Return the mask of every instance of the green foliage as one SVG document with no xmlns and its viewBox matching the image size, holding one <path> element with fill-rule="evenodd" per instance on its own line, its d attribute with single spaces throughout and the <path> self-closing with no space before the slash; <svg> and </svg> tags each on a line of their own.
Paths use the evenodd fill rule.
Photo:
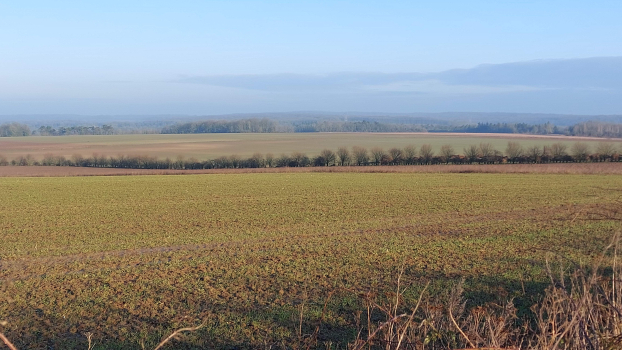
<svg viewBox="0 0 622 350">
<path fill-rule="evenodd" d="M 174 125 L 163 128 L 161 133 L 166 134 L 180 134 L 203 133 L 271 133 L 278 132 L 278 125 L 275 121 L 264 118 L 262 119 L 247 119 L 231 121 L 222 120 L 184 123 Z"/>
<path fill-rule="evenodd" d="M 425 132 L 426 130 L 425 126 L 416 124 L 383 123 L 376 121 L 318 121 L 311 122 L 294 122 L 294 132 L 379 132 Z"/>
<path fill-rule="evenodd" d="M 0 315 L 10 321 L 4 332 L 22 348 L 55 347 L 77 347 L 67 342 L 83 342 L 79 334 L 93 331 L 95 342 L 106 348 L 134 348 L 144 337 L 148 346 L 175 329 L 209 320 L 205 328 L 176 344 L 182 348 L 224 348 L 233 344 L 254 349 L 265 344 L 297 344 L 301 305 L 305 303 L 301 333 L 310 335 L 322 320 L 322 339 L 344 347 L 357 333 L 353 311 L 362 309 L 353 296 L 359 291 L 389 292 L 400 269 L 405 266 L 404 283 L 416 290 L 431 280 L 430 295 L 439 295 L 458 278 L 466 278 L 465 292 L 471 303 L 485 303 L 493 296 L 508 295 L 527 311 L 548 280 L 542 270 L 546 251 L 554 251 L 576 261 L 587 261 L 600 251 L 615 227 L 611 222 L 574 220 L 576 213 L 587 212 L 597 203 L 616 202 L 622 178 L 613 176 L 462 174 L 302 174 L 274 174 L 45 178 L 0 178 L 0 230 L 2 234 L 0 280 Z M 415 298 L 417 293 L 405 293 L 403 298 Z"/>
<path fill-rule="evenodd" d="M 101 126 L 81 126 L 59 127 L 55 129 L 51 126 L 42 126 L 37 129 L 39 135 L 44 136 L 55 136 L 78 135 L 112 135 L 116 133 L 115 128 L 110 125 L 105 124 Z"/>
<path fill-rule="evenodd" d="M 433 128 L 431 131 L 438 132 L 450 132 L 473 133 L 488 133 L 529 134 L 538 134 L 542 135 L 553 134 L 561 134 L 566 131 L 548 122 L 543 124 L 535 124 L 535 125 L 523 123 L 479 123 L 476 125 L 467 125 L 456 127 L 441 126 Z"/>
</svg>

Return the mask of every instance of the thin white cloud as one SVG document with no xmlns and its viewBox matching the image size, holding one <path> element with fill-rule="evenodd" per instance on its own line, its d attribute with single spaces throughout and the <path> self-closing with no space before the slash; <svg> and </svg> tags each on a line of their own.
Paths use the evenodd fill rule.
<svg viewBox="0 0 622 350">
<path fill-rule="evenodd" d="M 490 94 L 516 92 L 535 91 L 544 90 L 544 88 L 530 86 L 518 85 L 492 86 L 478 85 L 457 85 L 447 84 L 439 80 L 425 80 L 421 81 L 409 81 L 397 82 L 380 85 L 372 85 L 362 86 L 363 90 L 369 91 L 386 92 L 405 92 L 435 94 L 450 94 L 454 95 L 465 94 Z"/>
<path fill-rule="evenodd" d="M 350 72 L 319 75 L 291 74 L 196 76 L 183 76 L 173 80 L 87 81 L 39 81 L 24 79 L 6 79 L 0 82 L 0 113 L 148 113 L 181 113 L 198 114 L 305 110 L 406 112 L 421 111 L 502 111 L 601 114 L 622 114 L 622 57 L 572 60 L 542 61 L 480 66 L 470 69 L 425 74 L 419 73 L 378 73 Z"/>
<path fill-rule="evenodd" d="M 566 60 L 551 60 L 477 66 L 471 69 L 460 69 L 434 73 L 391 73 L 348 72 L 319 75 L 287 74 L 199 76 L 180 77 L 175 82 L 251 90 L 287 93 L 300 93 L 319 92 L 323 93 L 390 92 L 402 92 L 448 94 L 489 94 L 534 91 L 556 89 L 604 91 L 622 89 L 622 57 Z"/>
</svg>

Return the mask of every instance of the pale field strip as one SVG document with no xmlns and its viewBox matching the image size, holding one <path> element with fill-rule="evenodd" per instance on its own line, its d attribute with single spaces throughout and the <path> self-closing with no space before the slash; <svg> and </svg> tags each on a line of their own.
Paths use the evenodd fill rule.
<svg viewBox="0 0 622 350">
<path fill-rule="evenodd" d="M 511 173 L 520 174 L 601 174 L 622 175 L 622 163 L 553 163 L 549 164 L 491 164 L 455 165 L 414 165 L 392 166 L 360 166 L 308 167 L 292 168 L 288 167 L 278 168 L 215 169 L 185 170 L 163 169 L 139 169 L 105 168 L 68 167 L 48 166 L 0 166 L 0 177 L 57 177 L 80 176 L 125 176 L 148 175 L 180 175 L 203 174 L 233 174 L 256 173 L 440 173 L 490 173 L 507 174 Z"/>
<path fill-rule="evenodd" d="M 17 157 L 30 155 L 39 160 L 47 154 L 69 158 L 76 154 L 87 157 L 97 154 L 101 156 L 136 155 L 175 159 L 179 156 L 198 159 L 202 161 L 223 156 L 237 155 L 243 157 L 248 157 L 255 153 L 280 155 L 295 152 L 302 152 L 310 156 L 318 155 L 325 148 L 333 150 L 343 146 L 347 147 L 360 146 L 368 148 L 379 147 L 387 150 L 393 147 L 403 147 L 411 144 L 419 147 L 423 144 L 430 144 L 437 153 L 442 145 L 450 144 L 459 155 L 467 146 L 490 142 L 498 151 L 504 151 L 509 141 L 516 141 L 526 148 L 536 145 L 543 146 L 558 142 L 564 143 L 569 147 L 576 142 L 586 142 L 593 150 L 599 142 L 612 142 L 619 148 L 622 144 L 622 140 L 553 135 L 493 134 L 439 133 L 275 133 L 253 134 L 240 134 L 162 134 L 70 136 L 37 136 L 6 138 L 0 138 L 0 155 L 13 159 Z"/>
</svg>

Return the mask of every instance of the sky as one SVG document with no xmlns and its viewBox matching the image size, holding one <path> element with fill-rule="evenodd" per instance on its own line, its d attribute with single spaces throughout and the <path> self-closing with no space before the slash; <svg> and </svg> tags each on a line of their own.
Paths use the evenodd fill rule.
<svg viewBox="0 0 622 350">
<path fill-rule="evenodd" d="M 571 63 L 601 65 L 602 61 L 583 59 L 603 57 L 622 57 L 622 1 L 469 1 L 173 1 L 0 1 L 0 114 L 210 114 L 314 110 L 321 111 L 401 112 L 490 111 L 589 114 L 622 114 L 622 102 L 619 85 L 602 86 L 576 78 L 575 85 L 534 84 L 520 74 L 532 74 L 535 81 L 545 68 L 572 76 L 583 74 Z M 502 74 L 515 80 L 484 79 L 472 76 L 470 80 L 446 78 L 462 68 L 475 75 L 481 65 L 500 65 L 487 74 Z M 536 69 L 510 72 L 515 61 L 533 65 Z M 618 60 L 606 66 L 619 75 Z M 597 70 L 598 74 L 611 75 L 605 70 Z"/>
</svg>

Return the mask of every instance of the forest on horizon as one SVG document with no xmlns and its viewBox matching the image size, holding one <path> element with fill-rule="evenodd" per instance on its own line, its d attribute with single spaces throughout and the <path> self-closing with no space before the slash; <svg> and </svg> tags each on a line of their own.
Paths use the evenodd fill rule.
<svg viewBox="0 0 622 350">
<path fill-rule="evenodd" d="M 158 128 L 148 128 L 135 125 L 119 125 L 115 127 L 111 124 L 63 126 L 42 125 L 37 128 L 32 128 L 27 124 L 15 122 L 0 124 L 0 137 L 39 136 L 96 135 L 131 134 L 189 134 L 212 133 L 302 133 L 325 132 L 422 132 L 441 133 L 445 132 L 462 133 L 493 133 L 578 136 L 617 138 L 622 137 L 622 123 L 612 123 L 597 121 L 590 121 L 582 122 L 569 126 L 558 126 L 548 122 L 540 124 L 518 123 L 501 123 L 481 122 L 474 124 L 455 125 L 429 124 L 413 124 L 390 122 L 368 121 L 306 120 L 290 122 L 284 122 L 266 118 L 249 118 L 236 120 L 211 120 L 188 122 L 181 122 Z"/>
</svg>

